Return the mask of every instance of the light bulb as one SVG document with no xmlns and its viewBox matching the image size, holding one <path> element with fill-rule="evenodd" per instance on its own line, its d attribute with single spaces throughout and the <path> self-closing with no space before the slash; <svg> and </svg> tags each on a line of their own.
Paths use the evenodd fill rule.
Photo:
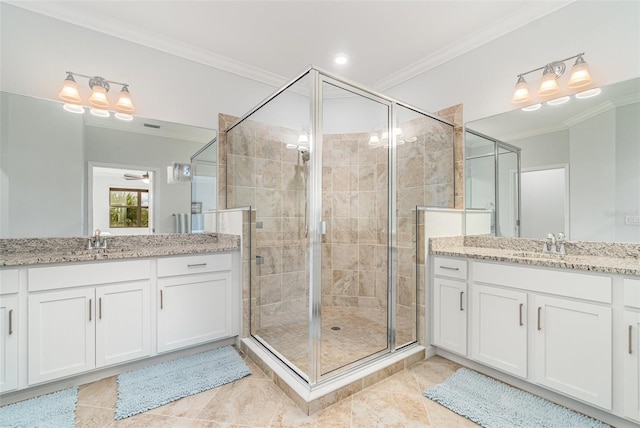
<svg viewBox="0 0 640 428">
<path fill-rule="evenodd" d="M 592 81 L 592 79 L 589 71 L 588 64 L 584 60 L 580 54 L 572 68 L 572 73 L 569 81 L 567 87 L 572 89 L 579 88 L 589 85 Z"/>
<path fill-rule="evenodd" d="M 521 103 L 527 102 L 530 98 L 530 94 L 528 84 L 525 80 L 522 75 L 520 75 L 516 84 L 513 96 L 511 102 L 516 104 Z"/>
<path fill-rule="evenodd" d="M 68 103 L 73 104 L 81 104 L 81 98 L 79 94 L 77 82 L 76 82 L 71 73 L 68 73 L 66 78 L 63 83 L 63 87 L 58 95 L 60 99 Z"/>
<path fill-rule="evenodd" d="M 93 92 L 89 99 L 89 103 L 90 105 L 99 109 L 106 109 L 110 106 L 106 95 L 106 89 L 103 87 L 95 84 L 92 88 Z"/>
<path fill-rule="evenodd" d="M 127 85 L 124 85 L 119 95 L 118 101 L 115 106 L 117 112 L 121 113 L 132 114 L 135 110 L 130 93 Z"/>
<path fill-rule="evenodd" d="M 557 83 L 557 77 L 553 70 L 551 66 L 547 65 L 544 70 L 540 85 L 538 92 L 538 96 L 544 97 L 553 95 L 559 92 L 560 89 Z"/>
</svg>

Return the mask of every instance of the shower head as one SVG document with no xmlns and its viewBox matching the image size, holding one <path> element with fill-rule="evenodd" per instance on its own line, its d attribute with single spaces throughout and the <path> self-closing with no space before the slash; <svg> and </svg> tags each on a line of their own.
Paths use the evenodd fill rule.
<svg viewBox="0 0 640 428">
<path fill-rule="evenodd" d="M 303 146 L 298 146 L 298 150 L 303 162 L 306 162 L 310 160 L 310 154 L 308 148 Z"/>
</svg>

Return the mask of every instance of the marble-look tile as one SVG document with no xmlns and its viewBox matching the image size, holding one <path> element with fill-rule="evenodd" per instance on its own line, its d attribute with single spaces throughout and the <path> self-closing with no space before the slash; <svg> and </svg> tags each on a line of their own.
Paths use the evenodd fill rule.
<svg viewBox="0 0 640 428">
<path fill-rule="evenodd" d="M 76 415 L 76 428 L 100 428 L 107 427 L 114 419 L 116 409 L 99 407 L 87 406 L 78 404 L 76 407 L 75 417 Z M 96 391 L 91 393 L 92 396 L 99 396 L 101 392 Z"/>
<path fill-rule="evenodd" d="M 457 369 L 461 367 L 457 364 L 438 356 L 436 356 L 424 361 L 423 361 L 413 366 L 410 370 L 412 371 L 421 390 L 434 386 L 441 383 L 456 372 Z"/>
<path fill-rule="evenodd" d="M 468 428 L 477 427 L 480 426 L 462 416 L 458 415 L 447 408 L 425 397 L 424 396 L 423 401 L 428 413 L 433 428 Z"/>
<path fill-rule="evenodd" d="M 219 388 L 213 388 L 194 395 L 188 396 L 159 407 L 149 410 L 148 413 L 176 417 L 196 418 L 202 410 L 216 395 L 219 391 Z"/>
<path fill-rule="evenodd" d="M 257 379 L 249 377 L 221 386 L 219 391 L 200 413 L 196 419 L 201 419 L 227 423 L 246 424 L 252 426 L 268 426 L 277 408 L 284 396 L 283 392 L 270 380 Z"/>
<path fill-rule="evenodd" d="M 97 407 L 115 409 L 117 400 L 117 376 L 112 376 L 88 384 L 82 385 L 78 388 L 78 400 L 76 404 Z"/>
<path fill-rule="evenodd" d="M 351 398 L 349 397 L 342 400 L 337 403 L 330 406 L 311 415 L 307 415 L 301 410 L 287 397 L 282 400 L 270 425 L 272 427 L 280 427 L 284 428 L 289 427 L 317 427 L 350 428 L 351 404 Z"/>
<path fill-rule="evenodd" d="M 424 398 L 416 394 L 408 394 L 393 392 L 388 392 L 373 390 L 369 390 L 355 395 L 352 400 L 351 426 L 360 427 L 396 427 L 400 428 L 413 427 L 430 427 L 430 420 L 427 411 L 423 402 Z"/>
</svg>

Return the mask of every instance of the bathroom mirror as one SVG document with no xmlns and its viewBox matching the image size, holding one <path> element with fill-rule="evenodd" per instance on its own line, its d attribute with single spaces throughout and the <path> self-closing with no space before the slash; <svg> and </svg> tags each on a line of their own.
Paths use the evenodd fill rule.
<svg viewBox="0 0 640 428">
<path fill-rule="evenodd" d="M 557 224 L 564 224 L 564 231 L 570 240 L 580 240 L 614 242 L 640 242 L 640 77 L 601 88 L 599 95 L 581 99 L 571 95 L 565 103 L 553 105 L 545 103 L 537 110 L 528 112 L 519 109 L 491 117 L 467 123 L 466 127 L 521 149 L 522 188 L 521 193 L 521 237 L 542 238 L 551 232 L 559 232 Z"/>
<path fill-rule="evenodd" d="M 118 171 L 106 188 L 144 188 L 143 181 L 149 181 L 149 215 L 154 217 L 145 231 L 128 227 L 110 230 L 115 234 L 154 233 L 176 233 L 176 214 L 184 214 L 190 219 L 197 204 L 192 204 L 192 183 L 167 183 L 167 168 L 174 162 L 190 163 L 193 156 L 215 139 L 218 133 L 214 130 L 136 117 L 127 122 L 110 117 L 106 118 L 96 117 L 88 113 L 76 114 L 65 111 L 60 102 L 4 92 L 0 92 L 0 238 L 70 237 L 90 234 L 96 221 L 95 208 L 108 224 L 109 208 L 109 192 L 97 193 L 95 171 Z"/>
</svg>

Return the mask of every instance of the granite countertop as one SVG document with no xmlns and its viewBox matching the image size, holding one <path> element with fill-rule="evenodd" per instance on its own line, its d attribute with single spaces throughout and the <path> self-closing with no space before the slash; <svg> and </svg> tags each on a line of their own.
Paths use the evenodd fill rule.
<svg viewBox="0 0 640 428">
<path fill-rule="evenodd" d="M 86 249 L 87 237 L 62 238 L 44 238 L 0 239 L 0 266 L 14 266 L 91 261 L 100 260 L 112 260 L 151 257 L 236 251 L 240 250 L 240 237 L 236 235 L 209 233 L 200 234 L 172 234 L 129 236 L 107 236 L 108 249 Z"/>
<path fill-rule="evenodd" d="M 429 252 L 435 255 L 462 257 L 467 257 L 475 259 L 531 265 L 625 275 L 640 276 L 640 244 L 624 243 L 613 243 L 578 241 L 569 241 L 565 244 L 567 255 L 547 254 L 542 252 L 544 240 L 539 240 L 519 238 L 500 238 L 485 236 L 463 236 L 458 237 L 431 238 Z"/>
</svg>

